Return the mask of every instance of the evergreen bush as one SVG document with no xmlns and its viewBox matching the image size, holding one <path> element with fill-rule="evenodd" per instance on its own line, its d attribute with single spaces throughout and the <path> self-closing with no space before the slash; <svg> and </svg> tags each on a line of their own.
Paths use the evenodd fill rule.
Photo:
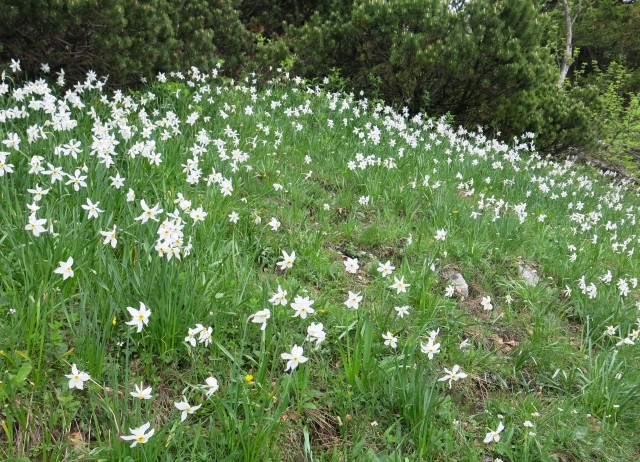
<svg viewBox="0 0 640 462">
<path fill-rule="evenodd" d="M 397 0 L 393 2 L 358 0 L 354 4 L 350 15 L 313 16 L 304 26 L 291 33 L 293 50 L 297 59 L 295 70 L 305 75 L 324 76 L 335 66 L 360 89 L 381 91 L 383 98 L 397 107 L 406 106 L 415 113 L 420 110 L 435 116 L 452 113 L 458 123 L 469 126 L 480 125 L 490 127 L 508 137 L 532 130 L 540 135 L 539 144 L 548 149 L 558 149 L 575 142 L 585 145 L 593 143 L 598 136 L 598 103 L 592 87 L 581 90 L 558 88 L 558 70 L 550 51 L 543 46 L 545 38 L 545 19 L 538 8 L 528 0 L 478 0 L 454 7 L 451 3 L 438 0 Z"/>
<path fill-rule="evenodd" d="M 177 70 L 192 66 L 207 68 L 223 58 L 232 68 L 241 64 L 245 53 L 251 50 L 252 36 L 241 23 L 233 0 L 147 0 L 143 2 L 134 0 L 32 0 L 26 1 L 0 0 L 0 42 L 5 46 L 0 51 L 0 58 L 7 61 L 11 58 L 21 58 L 24 70 L 37 70 L 41 63 L 48 63 L 53 69 L 64 68 L 70 79 L 81 78 L 84 72 L 92 68 L 101 75 L 109 75 L 111 84 L 130 84 L 142 77 L 149 77 L 160 71 Z"/>
</svg>

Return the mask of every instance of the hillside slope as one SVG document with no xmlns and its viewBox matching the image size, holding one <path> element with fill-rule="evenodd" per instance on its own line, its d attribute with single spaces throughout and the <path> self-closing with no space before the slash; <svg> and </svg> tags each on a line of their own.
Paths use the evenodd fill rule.
<svg viewBox="0 0 640 462">
<path fill-rule="evenodd" d="M 266 83 L 252 77 L 239 82 L 193 69 L 167 78 L 162 75 L 143 92 L 106 94 L 94 76 L 67 90 L 41 80 L 22 83 L 16 74 L 0 83 L 0 314 L 2 427 L 0 452 L 4 459 L 31 457 L 40 460 L 345 460 L 630 461 L 640 458 L 638 414 L 640 410 L 638 254 L 638 195 L 633 186 L 569 160 L 558 163 L 536 154 L 532 134 L 505 144 L 424 116 L 411 117 L 378 103 L 334 93 L 287 76 Z"/>
</svg>

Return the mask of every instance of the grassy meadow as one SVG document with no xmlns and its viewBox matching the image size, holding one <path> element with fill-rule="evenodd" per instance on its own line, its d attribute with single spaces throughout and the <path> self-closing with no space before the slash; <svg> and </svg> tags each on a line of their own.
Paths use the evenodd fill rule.
<svg viewBox="0 0 640 462">
<path fill-rule="evenodd" d="M 141 91 L 107 91 L 95 74 L 76 84 L 57 74 L 28 80 L 13 65 L 0 79 L 0 457 L 8 461 L 493 461 L 634 461 L 640 459 L 640 384 L 639 199 L 637 185 L 568 159 L 559 162 L 536 153 L 534 133 L 505 144 L 470 126 L 467 130 L 352 95 L 332 92 L 329 80 L 312 84 L 285 74 L 271 81 L 254 75 L 234 82 L 217 69 L 159 76 Z"/>
</svg>

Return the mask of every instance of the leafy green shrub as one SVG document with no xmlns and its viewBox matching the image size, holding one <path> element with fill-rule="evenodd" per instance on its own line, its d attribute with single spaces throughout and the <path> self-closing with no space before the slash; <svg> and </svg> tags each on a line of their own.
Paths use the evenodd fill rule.
<svg viewBox="0 0 640 462">
<path fill-rule="evenodd" d="M 286 40 L 279 38 L 269 39 L 260 34 L 256 34 L 256 44 L 253 55 L 248 67 L 253 70 L 260 73 L 264 77 L 272 77 L 278 75 L 278 69 L 289 69 L 291 63 L 295 61 L 295 56 L 292 55 Z"/>
<path fill-rule="evenodd" d="M 602 141 L 603 156 L 617 163 L 622 165 L 633 173 L 637 173 L 639 169 L 638 162 L 640 155 L 640 93 L 634 91 L 636 87 L 636 80 L 635 71 L 622 64 L 613 61 L 605 70 L 601 70 L 595 62 L 590 65 L 583 65 L 576 75 L 576 84 L 582 87 L 590 86 L 597 89 L 601 101 Z"/>
<path fill-rule="evenodd" d="M 353 0 L 318 0 L 314 1 L 284 0 L 242 0 L 238 7 L 241 13 L 241 18 L 250 30 L 270 38 L 283 33 L 288 26 L 300 27 L 311 18 L 315 13 L 323 17 L 337 13 L 344 14 L 350 10 Z"/>
<path fill-rule="evenodd" d="M 578 50 L 576 58 L 577 69 L 580 69 L 583 64 L 590 65 L 594 64 L 594 68 L 607 68 L 611 65 L 624 62 L 629 72 L 629 84 L 635 92 L 640 91 L 640 42 L 637 38 L 637 32 L 640 28 L 640 1 L 611 1 L 585 2 L 587 7 L 582 9 L 574 26 L 574 33 L 575 45 Z"/>
<path fill-rule="evenodd" d="M 454 9 L 449 3 L 438 0 L 400 0 L 389 2 L 359 0 L 355 2 L 350 15 L 313 16 L 304 27 L 291 32 L 293 49 L 297 58 L 296 70 L 305 75 L 325 75 L 335 66 L 359 88 L 381 91 L 381 97 L 397 107 L 406 106 L 413 112 L 423 111 L 431 115 L 453 114 L 458 123 L 468 126 L 481 125 L 490 127 L 508 137 L 532 130 L 540 134 L 540 145 L 549 148 L 560 148 L 569 143 L 587 144 L 594 141 L 584 133 L 597 135 L 597 126 L 593 125 L 598 108 L 587 103 L 594 99 L 594 87 L 585 90 L 557 88 L 558 69 L 549 50 L 543 46 L 546 23 L 539 10 L 527 0 L 508 1 L 478 0 Z"/>
<path fill-rule="evenodd" d="M 327 18 L 323 18 L 320 14 L 314 14 L 302 28 L 288 27 L 286 34 L 297 59 L 294 71 L 302 75 L 318 77 L 329 75 L 332 68 L 341 68 L 344 75 L 354 76 L 362 65 L 356 61 L 356 51 L 351 23 L 338 15 L 331 15 Z"/>
<path fill-rule="evenodd" d="M 79 78 L 90 68 L 103 75 L 110 75 L 111 81 L 120 84 L 132 82 L 143 76 L 148 77 L 160 71 L 183 69 L 192 65 L 207 68 L 224 58 L 232 68 L 240 64 L 244 54 L 251 49 L 251 35 L 243 26 L 231 0 L 150 0 L 142 2 L 131 0 L 44 1 L 16 2 L 9 0 L 0 0 L 0 7 L 4 13 L 0 17 L 0 41 L 5 46 L 0 52 L 3 59 L 20 58 L 25 70 L 36 70 L 43 61 L 55 69 L 63 67 L 71 79 Z"/>
</svg>

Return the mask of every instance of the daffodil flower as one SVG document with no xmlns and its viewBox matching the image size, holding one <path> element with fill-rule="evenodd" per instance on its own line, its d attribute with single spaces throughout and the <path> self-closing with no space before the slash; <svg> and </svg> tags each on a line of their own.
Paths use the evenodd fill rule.
<svg viewBox="0 0 640 462">
<path fill-rule="evenodd" d="M 64 280 L 70 277 L 74 277 L 74 272 L 72 268 L 74 261 L 73 257 L 69 257 L 69 258 L 66 262 L 64 261 L 59 262 L 59 267 L 53 271 L 54 273 L 61 274 Z"/>
<path fill-rule="evenodd" d="M 451 370 L 445 368 L 446 375 L 437 381 L 449 381 L 449 388 L 451 388 L 453 382 L 454 382 L 467 377 L 467 374 L 461 371 L 459 365 L 454 365 Z"/>
<path fill-rule="evenodd" d="M 303 355 L 303 348 L 295 344 L 292 348 L 291 353 L 282 353 L 280 358 L 287 360 L 287 366 L 285 371 L 289 371 L 289 370 L 293 371 L 299 364 L 304 363 L 309 359 Z"/>
<path fill-rule="evenodd" d="M 133 429 L 130 428 L 131 435 L 121 436 L 121 439 L 128 441 L 132 441 L 131 447 L 134 447 L 138 444 L 143 444 L 147 442 L 151 436 L 155 433 L 155 429 L 151 429 L 148 433 L 147 430 L 150 426 L 150 423 L 148 422 L 137 428 Z"/>
<path fill-rule="evenodd" d="M 144 304 L 145 303 L 140 302 L 140 309 L 138 310 L 132 307 L 127 307 L 128 311 L 132 317 L 132 320 L 125 323 L 126 325 L 136 326 L 138 334 L 140 333 L 145 325 L 148 325 L 149 319 L 151 312 Z"/>
<path fill-rule="evenodd" d="M 64 375 L 69 379 L 69 389 L 76 388 L 82 391 L 84 382 L 90 380 L 91 377 L 88 373 L 78 370 L 76 364 L 73 364 L 71 374 Z"/>
<path fill-rule="evenodd" d="M 500 434 L 504 429 L 505 428 L 502 422 L 500 422 L 496 430 L 495 431 L 491 430 L 486 434 L 484 441 L 485 444 L 488 444 L 492 442 L 499 442 L 500 440 Z"/>
</svg>

